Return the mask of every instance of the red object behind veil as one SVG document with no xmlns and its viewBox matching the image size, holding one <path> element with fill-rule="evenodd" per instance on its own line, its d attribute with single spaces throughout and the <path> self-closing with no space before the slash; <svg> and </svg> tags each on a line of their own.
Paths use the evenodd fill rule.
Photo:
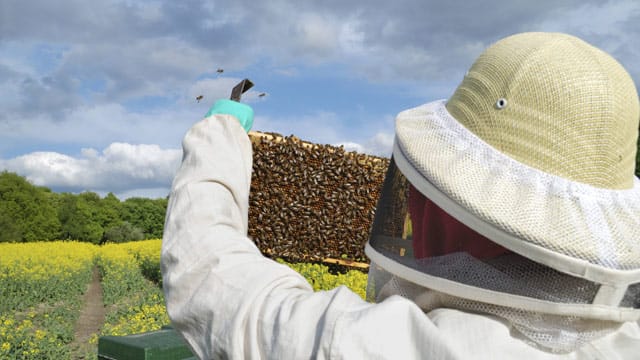
<svg viewBox="0 0 640 360">
<path fill-rule="evenodd" d="M 475 257 L 481 259 L 493 258 L 510 252 L 508 250 L 471 229 L 447 213 L 409 184 L 408 204 L 412 225 L 412 233 L 414 256 L 417 259 L 444 255 L 456 252 L 466 252 Z"/>
</svg>

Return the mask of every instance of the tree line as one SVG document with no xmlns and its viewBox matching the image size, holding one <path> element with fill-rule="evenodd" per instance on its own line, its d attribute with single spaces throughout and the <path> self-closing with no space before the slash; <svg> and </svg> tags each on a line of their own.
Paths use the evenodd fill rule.
<svg viewBox="0 0 640 360">
<path fill-rule="evenodd" d="M 94 192 L 85 192 L 78 194 L 52 192 L 49 188 L 33 185 L 23 177 L 11 172 L 3 171 L 0 175 L 0 242 L 24 242 L 62 240 L 74 240 L 100 244 L 108 242 L 122 242 L 162 237 L 165 215 L 168 199 L 129 198 L 123 201 L 119 200 L 112 192 L 102 198 Z"/>
</svg>

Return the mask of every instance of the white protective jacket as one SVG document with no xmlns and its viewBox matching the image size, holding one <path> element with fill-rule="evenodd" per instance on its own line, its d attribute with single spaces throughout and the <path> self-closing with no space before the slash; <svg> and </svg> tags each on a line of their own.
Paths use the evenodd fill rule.
<svg viewBox="0 0 640 360">
<path fill-rule="evenodd" d="M 497 317 L 468 313 L 453 309 L 437 309 L 425 314 L 413 302 L 395 295 L 377 304 L 368 303 L 345 287 L 315 293 L 304 278 L 289 268 L 264 257 L 247 235 L 248 219 L 248 199 L 251 179 L 252 151 L 250 140 L 235 118 L 229 115 L 215 115 L 196 123 L 183 140 L 183 162 L 174 180 L 167 213 L 162 249 L 162 271 L 167 310 L 175 328 L 182 334 L 195 354 L 202 359 L 541 359 L 640 359 L 640 329 L 637 323 L 626 323 L 617 331 L 570 354 L 557 355 L 541 351 L 517 339 L 509 324 Z"/>
</svg>

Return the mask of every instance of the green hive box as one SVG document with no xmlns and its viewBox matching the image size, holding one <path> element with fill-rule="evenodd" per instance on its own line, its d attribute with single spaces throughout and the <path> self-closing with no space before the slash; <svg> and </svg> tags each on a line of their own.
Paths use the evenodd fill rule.
<svg viewBox="0 0 640 360">
<path fill-rule="evenodd" d="M 171 327 L 166 327 L 161 330 L 131 335 L 125 336 L 103 336 L 99 338 L 98 347 L 98 359 L 103 360 L 177 360 L 196 359 L 182 338 Z"/>
</svg>

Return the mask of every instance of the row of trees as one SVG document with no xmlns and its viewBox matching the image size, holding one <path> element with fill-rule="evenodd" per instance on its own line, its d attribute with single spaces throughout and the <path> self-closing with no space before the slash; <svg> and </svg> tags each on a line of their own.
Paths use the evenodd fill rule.
<svg viewBox="0 0 640 360">
<path fill-rule="evenodd" d="M 87 192 L 78 194 L 56 193 L 45 187 L 34 186 L 24 178 L 14 173 L 3 171 L 0 175 L 0 242 L 23 242 L 57 240 L 72 240 L 83 241 L 99 244 L 107 242 L 120 242 L 153 238 L 161 238 L 168 199 L 131 198 L 121 201 L 111 193 L 102 198 L 97 193 Z"/>
</svg>

